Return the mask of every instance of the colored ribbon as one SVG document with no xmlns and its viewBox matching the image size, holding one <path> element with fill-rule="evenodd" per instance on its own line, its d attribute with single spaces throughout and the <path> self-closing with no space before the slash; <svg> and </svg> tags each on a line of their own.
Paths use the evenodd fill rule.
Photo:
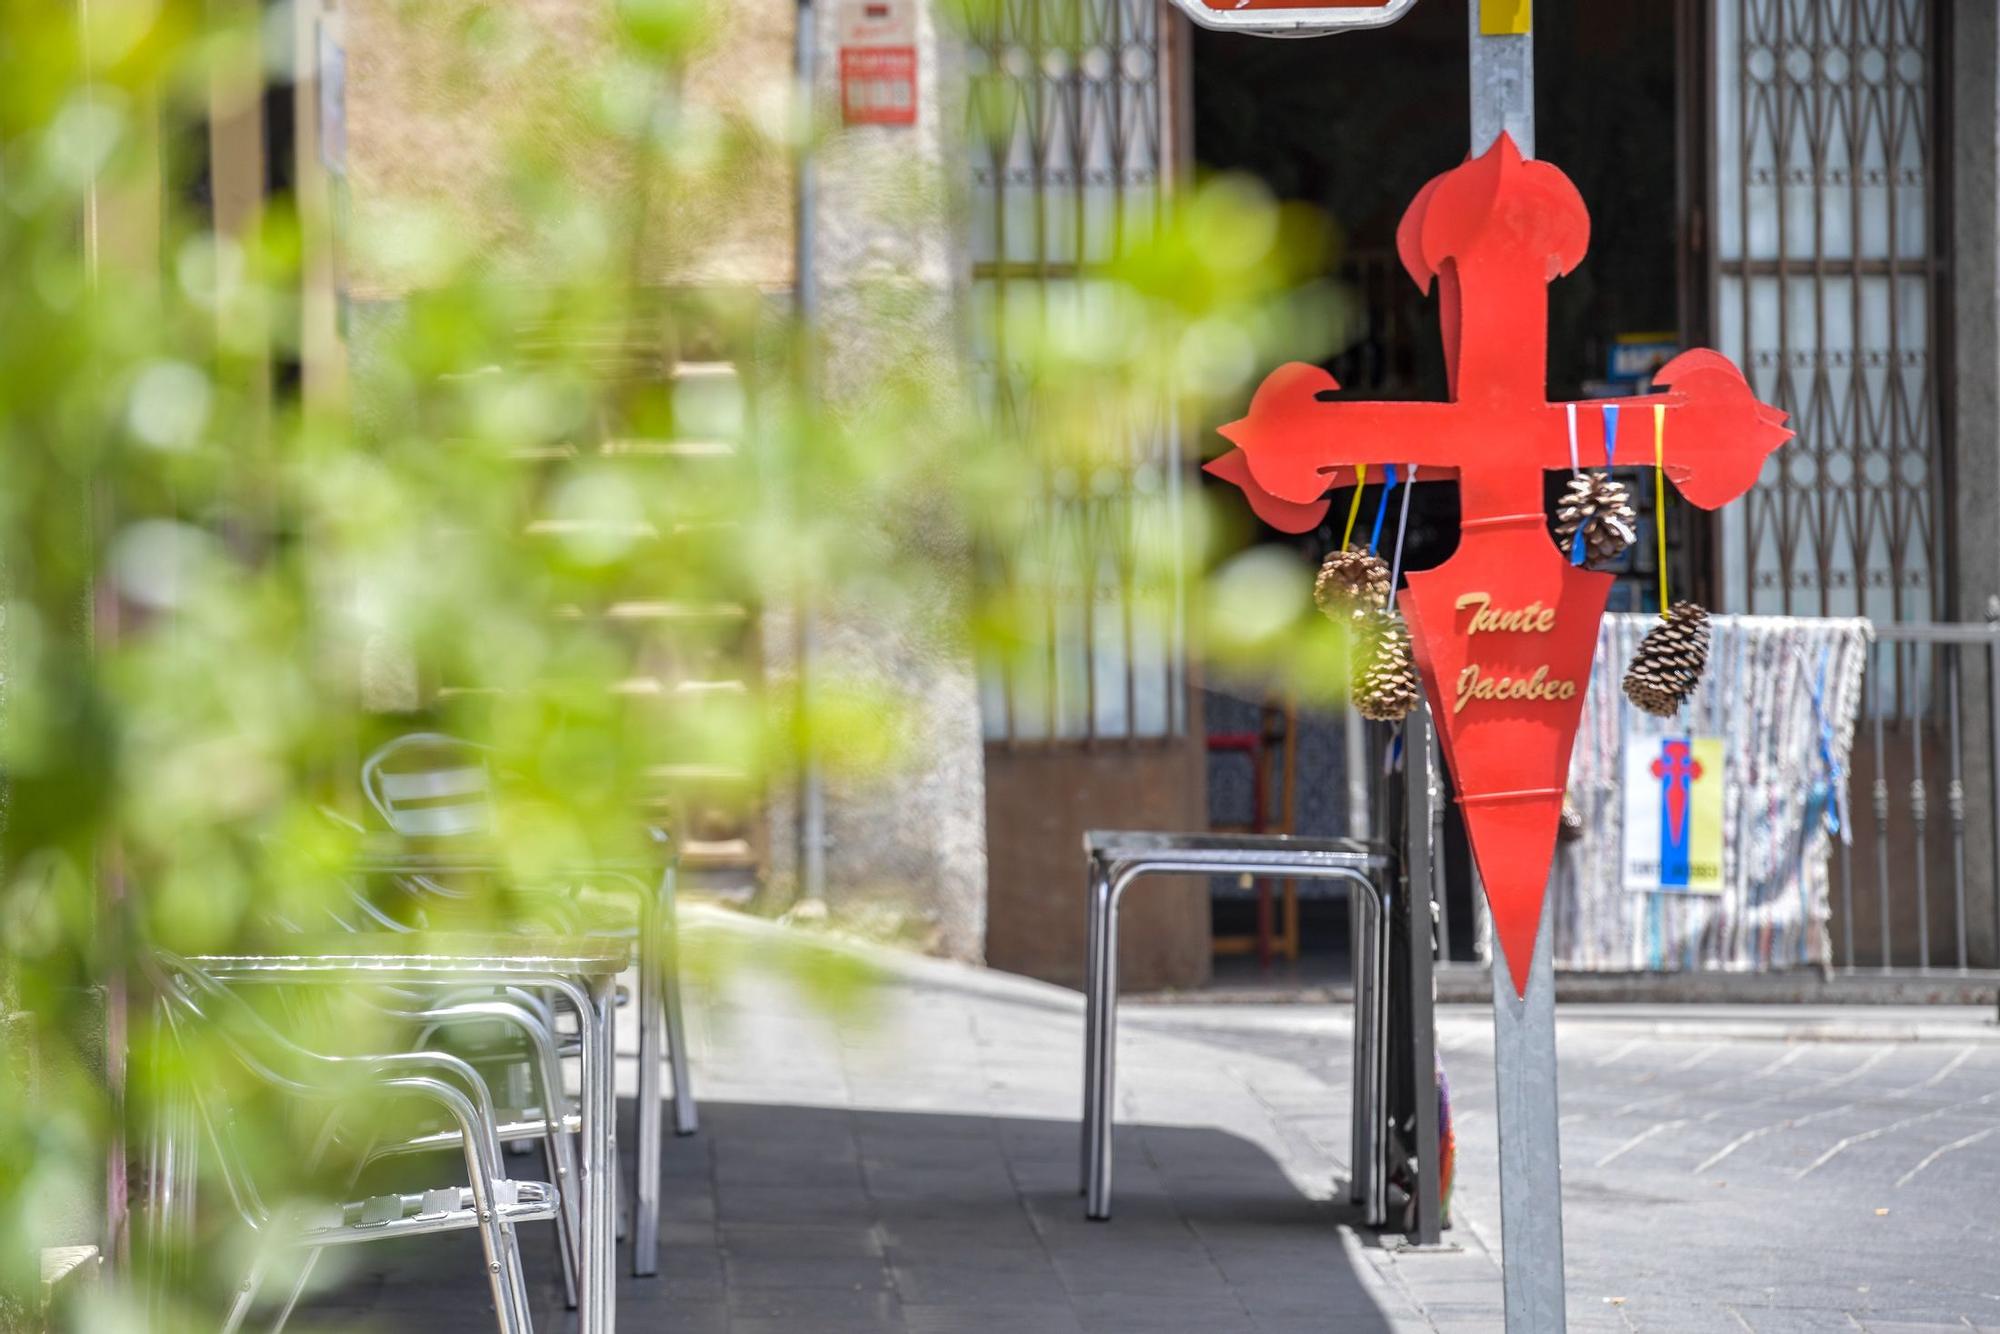
<svg viewBox="0 0 2000 1334">
<path fill-rule="evenodd" d="M 1377 552 L 1391 493 L 1397 484 L 1397 472 L 1395 464 L 1388 464 L 1386 468 L 1386 482 L 1379 498 L 1368 549 L 1371 555 Z"/>
<path fill-rule="evenodd" d="M 1346 550 L 1350 544 L 1361 504 L 1363 490 L 1366 484 L 1367 464 L 1357 465 L 1354 489 L 1341 543 L 1341 550 Z"/>
<path fill-rule="evenodd" d="M 1657 554 L 1659 573 L 1659 608 L 1663 615 L 1670 606 L 1665 525 L 1664 479 L 1663 475 L 1665 404 L 1653 404 L 1655 505 L 1654 518 L 1657 537 Z"/>
<path fill-rule="evenodd" d="M 1397 590 L 1407 533 L 1407 523 L 1412 491 L 1418 465 L 1407 465 L 1400 507 L 1398 528 L 1390 578 L 1391 590 L 1388 607 L 1393 611 L 1397 601 Z"/>
</svg>

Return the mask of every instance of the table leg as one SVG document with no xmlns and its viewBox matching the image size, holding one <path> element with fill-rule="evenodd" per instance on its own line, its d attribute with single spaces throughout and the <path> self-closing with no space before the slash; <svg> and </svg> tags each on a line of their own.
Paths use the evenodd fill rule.
<svg viewBox="0 0 2000 1334">
<path fill-rule="evenodd" d="M 636 1122 L 638 1140 L 636 1153 L 631 1268 L 635 1277 L 657 1274 L 663 1116 L 660 1084 L 664 1025 L 661 1019 L 662 946 L 663 934 L 658 901 L 647 895 L 640 904 L 639 986 L 637 1000 L 639 1023 Z"/>
<path fill-rule="evenodd" d="M 581 1289 L 577 1329 L 580 1334 L 615 1334 L 615 1185 L 618 1180 L 615 1131 L 615 1061 L 616 977 L 591 977 L 586 988 L 563 982 L 556 987 L 578 1011 L 582 1070 L 581 1120 L 583 1152 L 578 1174 L 582 1205 Z"/>
<path fill-rule="evenodd" d="M 1112 1165 L 1112 1133 L 1115 1116 L 1115 1050 L 1117 987 L 1117 902 L 1122 883 L 1130 877 L 1129 868 L 1107 875 L 1095 888 L 1094 900 L 1102 904 L 1097 939 L 1097 1008 L 1093 1030 L 1095 1040 L 1091 1090 L 1096 1110 L 1091 1129 L 1091 1160 L 1086 1192 L 1086 1217 L 1100 1221 L 1109 1218 Z"/>
<path fill-rule="evenodd" d="M 694 1134 L 698 1129 L 698 1113 L 692 1086 L 689 1053 L 685 1035 L 684 1012 L 678 967 L 678 928 L 676 867 L 670 863 L 663 871 L 661 895 L 661 995 L 665 1028 L 665 1043 L 671 1070 L 675 1133 L 682 1136 Z"/>
<path fill-rule="evenodd" d="M 1085 906 L 1086 934 L 1084 977 L 1085 1018 L 1084 1025 L 1079 1193 L 1088 1193 L 1092 1172 L 1096 1109 L 1095 1080 L 1098 1008 L 1098 942 L 1100 931 L 1100 907 L 1099 892 L 1103 872 L 1094 856 L 1090 862 Z"/>
</svg>

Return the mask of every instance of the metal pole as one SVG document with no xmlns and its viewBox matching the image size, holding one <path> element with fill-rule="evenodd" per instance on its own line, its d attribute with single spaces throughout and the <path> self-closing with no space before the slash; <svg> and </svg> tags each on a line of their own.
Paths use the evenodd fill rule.
<svg viewBox="0 0 2000 1334">
<path fill-rule="evenodd" d="M 804 726 L 798 796 L 797 867 L 799 894 L 807 900 L 825 899 L 825 810 L 823 777 L 811 725 L 810 688 L 818 645 L 817 616 L 811 589 L 802 583 L 796 602 L 796 663 L 798 698 Z M 813 411 L 817 404 L 816 345 L 817 292 L 814 253 L 816 234 L 816 176 L 812 134 L 808 132 L 798 160 L 795 236 L 795 305 L 799 326 L 801 414 L 792 462 L 795 493 L 802 459 L 796 454 L 808 425 L 802 415 Z M 797 0 L 795 42 L 795 89 L 802 115 L 816 106 L 817 14 L 812 0 Z"/>
<path fill-rule="evenodd" d="M 1561 1211 L 1561 1172 L 1557 1112 L 1551 901 L 1545 896 L 1525 998 L 1515 995 L 1503 945 L 1496 931 L 1492 951 L 1505 1321 L 1507 1334 L 1564 1334 L 1566 1323 Z M 1469 0 L 1471 154 L 1480 156 L 1505 129 L 1525 157 L 1534 156 L 1532 0 Z"/>
<path fill-rule="evenodd" d="M 1565 1318 L 1561 1179 L 1554 1029 L 1554 984 L 1551 956 L 1553 900 L 1545 897 L 1525 998 L 1516 997 L 1499 933 L 1493 934 L 1493 982 L 1495 1017 L 1496 1110 L 1498 1120 L 1504 1296 L 1507 1334 L 1564 1334 Z"/>
<path fill-rule="evenodd" d="M 1441 1164 L 1434 1014 L 1431 812 L 1435 789 L 1430 764 L 1430 714 L 1421 702 L 1409 717 L 1404 736 L 1407 846 L 1405 860 L 1404 899 L 1408 916 L 1407 938 L 1417 1173 L 1416 1228 L 1409 1241 L 1420 1247 L 1437 1246 L 1441 1240 Z"/>
</svg>

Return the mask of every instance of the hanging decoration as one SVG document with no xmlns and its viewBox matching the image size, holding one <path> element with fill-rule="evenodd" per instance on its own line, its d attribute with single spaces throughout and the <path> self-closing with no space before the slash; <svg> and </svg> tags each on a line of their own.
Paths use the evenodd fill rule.
<svg viewBox="0 0 2000 1334">
<path fill-rule="evenodd" d="M 1410 498 L 1415 469 L 1410 466 L 1401 474 L 1402 494 L 1393 563 L 1385 569 L 1380 586 L 1384 595 L 1368 605 L 1359 618 L 1352 647 L 1350 678 L 1351 697 L 1357 711 L 1371 721 L 1396 722 L 1408 716 L 1421 697 L 1421 679 L 1416 668 L 1409 631 L 1393 603 L 1407 534 Z M 1399 479 L 1395 465 L 1387 468 L 1388 482 L 1380 498 L 1370 541 L 1370 558 L 1380 565 L 1380 558 L 1374 554 L 1379 546 L 1391 491 Z"/>
<path fill-rule="evenodd" d="M 1607 570 L 1636 540 L 1636 514 L 1627 488 L 1604 471 L 1592 471 L 1573 474 L 1557 507 L 1555 534 L 1559 545 L 1572 556 L 1572 563 L 1591 570 Z"/>
<path fill-rule="evenodd" d="M 1376 608 L 1358 618 L 1352 682 L 1352 702 L 1364 718 L 1380 722 L 1393 722 L 1403 720 L 1415 707 L 1421 695 L 1421 682 L 1413 657 L 1410 633 L 1401 616 L 1387 608 Z"/>
<path fill-rule="evenodd" d="M 1634 706 L 1650 714 L 1667 718 L 1677 713 L 1699 684 L 1706 667 L 1710 643 L 1708 612 L 1693 602 L 1672 603 L 1661 620 L 1643 639 L 1624 677 L 1623 691 Z"/>
<path fill-rule="evenodd" d="M 1623 688 L 1628 699 L 1642 711 L 1664 717 L 1675 715 L 1695 691 L 1706 668 L 1710 643 L 1709 619 L 1706 610 L 1691 601 L 1671 602 L 1665 536 L 1664 441 L 1664 406 L 1654 406 L 1654 496 L 1661 622 L 1644 637 L 1624 677 Z"/>
<path fill-rule="evenodd" d="M 1344 547 L 1328 554 L 1316 577 L 1313 592 L 1315 604 L 1330 619 L 1340 623 L 1387 605 L 1391 589 L 1389 565 L 1378 556 L 1365 550 Z"/>
</svg>

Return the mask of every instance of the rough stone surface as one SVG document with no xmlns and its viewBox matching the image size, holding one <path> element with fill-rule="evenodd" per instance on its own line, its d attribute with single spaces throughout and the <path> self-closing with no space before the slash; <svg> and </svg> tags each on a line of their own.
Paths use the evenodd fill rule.
<svg viewBox="0 0 2000 1334">
<path fill-rule="evenodd" d="M 620 1280 L 620 1329 L 673 1331 L 1130 1332 L 1218 1331 L 1497 1334 L 1501 1324 L 1489 1021 L 1482 1008 L 1449 1008 L 1439 1022 L 1462 1150 L 1451 1253 L 1406 1255 L 1353 1228 L 1336 1196 L 1345 1171 L 1348 1020 L 1322 1006 L 1126 1006 L 1121 1045 L 1114 1220 L 1087 1224 L 1076 1191 L 1080 1000 L 1061 989 L 944 963 L 874 952 L 881 985 L 849 1014 L 832 1014 L 783 977 L 737 972 L 696 1006 L 690 1036 L 704 1118 L 701 1134 L 667 1144 L 663 1277 Z M 1571 1331 L 1937 1331 L 2000 1328 L 2000 1303 L 1984 1273 L 1997 1238 L 1999 1033 L 1979 1011 L 1935 1013 L 1927 1040 L 1884 1040 L 1867 1011 L 1807 1042 L 1768 1018 L 1758 1038 L 1723 1024 L 1715 1037 L 1642 1010 L 1565 1017 L 1559 1029 Z M 473 1242 L 453 1237 L 388 1258 L 359 1247 L 339 1283 L 293 1326 L 326 1331 L 366 1321 L 447 1334 L 487 1329 Z M 544 1329 L 563 1327 L 544 1233 L 528 1238 Z M 776 953 L 759 929 L 730 924 L 749 956 Z"/>
</svg>

